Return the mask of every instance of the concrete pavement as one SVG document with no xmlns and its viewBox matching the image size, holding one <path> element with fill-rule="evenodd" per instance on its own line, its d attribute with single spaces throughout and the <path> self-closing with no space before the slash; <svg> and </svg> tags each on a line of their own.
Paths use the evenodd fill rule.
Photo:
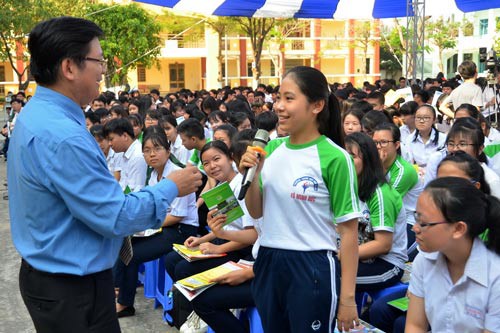
<svg viewBox="0 0 500 333">
<path fill-rule="evenodd" d="M 10 233 L 10 223 L 8 209 L 8 200 L 3 200 L 4 194 L 7 194 L 6 179 L 6 163 L 2 155 L 0 158 L 0 261 L 1 265 L 0 274 L 0 313 L 0 333 L 14 333 L 35 332 L 33 324 L 20 295 L 18 284 L 18 274 L 20 261 L 20 257 L 12 243 Z M 120 319 L 120 323 L 123 333 L 178 332 L 178 330 L 169 326 L 162 318 L 162 309 L 153 309 L 153 300 L 144 298 L 143 289 L 139 288 L 137 293 L 135 306 L 136 310 L 136 316 Z"/>
</svg>

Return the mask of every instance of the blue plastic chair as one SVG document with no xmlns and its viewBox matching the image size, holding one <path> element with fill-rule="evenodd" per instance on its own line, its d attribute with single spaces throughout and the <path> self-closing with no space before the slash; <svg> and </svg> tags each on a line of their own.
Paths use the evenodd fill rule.
<svg viewBox="0 0 500 333">
<path fill-rule="evenodd" d="M 158 266 L 158 259 L 147 262 L 144 263 L 144 276 L 143 280 L 144 290 L 144 296 L 148 298 L 154 298 L 157 286 Z"/>
<path fill-rule="evenodd" d="M 161 305 L 163 309 L 163 316 L 164 320 L 169 322 L 173 322 L 172 317 L 167 312 L 173 308 L 173 300 L 170 291 L 173 285 L 173 281 L 166 271 L 164 263 L 164 258 L 162 257 L 157 260 L 157 279 L 155 287 L 155 291 L 154 296 L 155 300 L 154 309 Z"/>
<path fill-rule="evenodd" d="M 264 330 L 263 330 L 261 321 L 260 316 L 256 307 L 248 307 L 247 309 L 241 312 L 239 320 L 243 320 L 248 319 L 249 321 L 250 333 L 264 333 Z M 214 330 L 209 327 L 207 333 L 216 333 Z"/>
</svg>

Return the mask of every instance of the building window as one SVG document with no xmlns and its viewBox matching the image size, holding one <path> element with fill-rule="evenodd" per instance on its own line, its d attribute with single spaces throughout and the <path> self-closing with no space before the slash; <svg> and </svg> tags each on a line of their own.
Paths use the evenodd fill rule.
<svg viewBox="0 0 500 333">
<path fill-rule="evenodd" d="M 271 59 L 270 64 L 270 74 L 271 76 L 275 76 L 277 75 L 276 72 L 276 68 L 274 63 Z"/>
<path fill-rule="evenodd" d="M 247 62 L 247 76 L 253 76 L 253 65 L 252 67 L 253 62 L 249 62 L 248 64 Z"/>
<path fill-rule="evenodd" d="M 370 58 L 366 58 L 365 68 L 365 72 L 366 74 L 370 74 L 370 67 L 371 63 L 370 65 L 371 60 Z"/>
<path fill-rule="evenodd" d="M 138 82 L 145 82 L 146 80 L 146 69 L 144 65 L 140 64 L 138 64 L 137 67 L 137 74 Z"/>
<path fill-rule="evenodd" d="M 180 64 L 176 63 L 174 64 L 170 64 L 169 66 L 170 80 L 170 88 L 173 89 L 173 88 L 180 89 L 185 88 L 185 69 L 184 64 Z"/>
<path fill-rule="evenodd" d="M 488 19 L 481 19 L 479 22 L 479 35 L 482 36 L 488 34 Z"/>
<path fill-rule="evenodd" d="M 472 61 L 473 59 L 473 54 L 471 53 L 464 53 L 463 56 L 463 60 L 465 61 L 467 60 Z"/>
<path fill-rule="evenodd" d="M 5 87 L 4 85 L 0 85 L 0 96 L 5 96 Z"/>
<path fill-rule="evenodd" d="M 5 72 L 5 66 L 0 66 L 0 82 L 2 82 L 6 81 Z"/>
</svg>

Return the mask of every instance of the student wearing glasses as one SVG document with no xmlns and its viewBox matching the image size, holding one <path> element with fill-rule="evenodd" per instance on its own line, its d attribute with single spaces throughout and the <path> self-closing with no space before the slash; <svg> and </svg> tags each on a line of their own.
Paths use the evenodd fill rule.
<svg viewBox="0 0 500 333">
<path fill-rule="evenodd" d="M 356 282 L 356 292 L 384 289 L 396 284 L 402 277 L 405 263 L 408 259 L 407 253 L 406 215 L 400 194 L 388 184 L 375 144 L 371 138 L 365 134 L 357 132 L 349 135 L 345 139 L 346 149 L 353 158 L 359 186 L 358 194 L 360 202 L 360 207 L 363 215 L 359 220 L 358 236 L 359 248 L 359 260 Z"/>
<path fill-rule="evenodd" d="M 468 180 L 455 177 L 437 178 L 430 183 L 418 199 L 414 229 L 421 252 L 414 261 L 409 289 L 409 305 L 405 333 L 427 332 L 429 324 L 434 332 L 500 332 L 500 239 L 500 203 L 497 198 L 485 194 L 479 190 Z M 491 231 L 486 242 L 481 241 L 478 236 L 488 228 Z"/>
<path fill-rule="evenodd" d="M 425 169 L 430 155 L 444 145 L 445 139 L 445 134 L 441 133 L 433 126 L 436 119 L 436 115 L 433 106 L 426 104 L 422 104 L 417 110 L 415 116 L 415 125 L 416 129 L 414 135 L 408 136 L 405 143 L 406 151 L 403 157 L 410 163 L 418 165 L 420 175 L 425 174 Z"/>
<path fill-rule="evenodd" d="M 411 230 L 414 223 L 413 212 L 415 211 L 417 199 L 423 189 L 423 184 L 419 179 L 418 175 L 414 167 L 400 156 L 400 150 L 401 145 L 400 138 L 400 131 L 398 127 L 391 123 L 384 123 L 377 126 L 374 132 L 373 139 L 377 147 L 380 159 L 382 163 L 387 180 L 394 189 L 398 191 L 402 198 L 406 214 L 408 246 L 408 252 L 409 260 L 412 261 L 417 252 L 416 248 L 414 232 Z"/>
<path fill-rule="evenodd" d="M 115 283 L 119 290 L 116 307 L 116 311 L 119 318 L 135 315 L 134 300 L 136 291 L 138 268 L 141 263 L 156 259 L 172 251 L 174 243 L 183 243 L 189 237 L 197 234 L 198 226 L 198 219 L 195 193 L 181 197 L 175 198 L 167 211 L 167 215 L 160 229 L 150 229 L 134 235 L 132 239 L 133 257 L 129 264 L 125 265 L 121 260 L 117 261 L 116 267 L 117 277 Z M 181 169 L 169 160 L 170 146 L 164 129 L 159 126 L 152 126 L 145 130 L 142 151 L 146 162 L 153 170 L 148 183 L 149 187 L 155 185 L 175 171 Z"/>
</svg>

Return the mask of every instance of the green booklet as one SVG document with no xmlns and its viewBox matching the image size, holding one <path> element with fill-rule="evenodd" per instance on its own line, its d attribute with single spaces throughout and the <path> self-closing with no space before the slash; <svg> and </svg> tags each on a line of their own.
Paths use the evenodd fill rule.
<svg viewBox="0 0 500 333">
<path fill-rule="evenodd" d="M 405 313 L 408 309 L 409 302 L 409 298 L 407 297 L 403 297 L 398 299 L 396 299 L 388 302 L 386 303 L 402 311 L 405 311 Z"/>
<path fill-rule="evenodd" d="M 226 225 L 230 223 L 243 216 L 244 213 L 240 205 L 228 183 L 225 182 L 202 194 L 201 195 L 210 211 L 211 210 L 217 207 L 218 211 L 214 215 L 214 217 L 221 214 L 225 214 L 227 217 Z"/>
</svg>

